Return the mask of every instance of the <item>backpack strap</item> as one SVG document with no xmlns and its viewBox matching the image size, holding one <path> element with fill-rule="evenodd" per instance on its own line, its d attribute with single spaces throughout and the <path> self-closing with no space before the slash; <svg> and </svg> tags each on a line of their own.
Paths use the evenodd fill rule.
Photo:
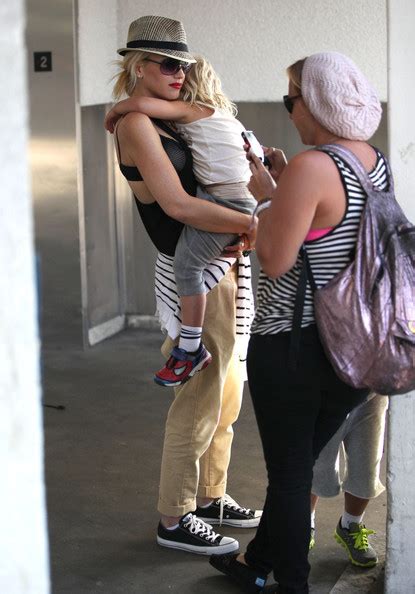
<svg viewBox="0 0 415 594">
<path fill-rule="evenodd" d="M 303 262 L 298 281 L 293 314 L 292 326 L 289 349 L 289 365 L 291 370 L 295 371 L 297 365 L 300 347 L 301 329 L 307 282 L 309 282 L 313 293 L 317 290 L 317 288 L 308 256 L 305 244 L 300 248 L 300 254 Z M 326 153 L 330 152 L 339 156 L 350 168 L 354 172 L 366 193 L 372 195 L 380 191 L 372 182 L 362 163 L 350 149 L 338 144 L 328 144 L 316 146 L 314 150 L 318 150 Z M 386 165 L 386 169 L 389 183 L 389 193 L 393 193 L 393 179 L 388 160 L 378 149 L 374 149 L 380 153 L 383 158 Z M 350 256 L 352 259 L 355 250 L 355 246 L 351 251 Z"/>
<path fill-rule="evenodd" d="M 313 294 L 317 288 L 306 249 L 305 244 L 303 244 L 300 249 L 300 254 L 302 258 L 303 262 L 298 281 L 294 306 L 292 326 L 289 349 L 289 366 L 292 371 L 296 371 L 300 347 L 301 329 L 307 282 L 309 280 Z"/>
<path fill-rule="evenodd" d="M 314 149 L 325 153 L 330 152 L 334 153 L 344 160 L 349 167 L 354 172 L 366 193 L 370 194 L 381 192 L 373 183 L 370 178 L 368 173 L 359 159 L 351 150 L 340 144 L 326 144 L 317 146 Z M 383 153 L 373 146 L 374 150 L 380 153 L 385 163 L 389 186 L 388 192 L 393 192 L 394 186 L 393 177 L 388 160 Z"/>
</svg>

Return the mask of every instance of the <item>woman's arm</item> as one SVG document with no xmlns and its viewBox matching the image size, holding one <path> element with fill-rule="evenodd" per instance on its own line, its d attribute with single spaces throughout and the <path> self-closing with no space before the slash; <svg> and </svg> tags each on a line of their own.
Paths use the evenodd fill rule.
<svg viewBox="0 0 415 594">
<path fill-rule="evenodd" d="M 267 276 L 276 278 L 284 274 L 294 266 L 301 246 L 311 226 L 327 183 L 325 176 L 325 167 L 320 166 L 325 155 L 312 151 L 301 153 L 292 159 L 285 167 L 280 176 L 278 186 L 271 194 L 271 206 L 259 214 L 259 218 L 256 245 L 256 251 L 262 268 Z M 253 176 L 247 187 L 261 199 L 265 198 L 266 186 L 262 186 L 263 172 L 264 168 L 261 162 L 254 156 L 252 162 L 251 169 Z"/>
<path fill-rule="evenodd" d="M 104 126 L 109 132 L 113 133 L 117 121 L 124 115 L 131 112 L 140 112 L 150 117 L 168 121 L 181 122 L 187 122 L 197 107 L 183 101 L 178 100 L 170 101 L 156 98 L 146 97 L 131 97 L 115 104 L 105 116 Z"/>
<path fill-rule="evenodd" d="M 147 116 L 137 113 L 129 113 L 120 123 L 117 131 L 123 146 L 123 155 L 128 154 L 129 158 L 138 168 L 148 190 L 164 211 L 171 217 L 188 225 L 210 232 L 251 233 L 250 226 L 251 216 L 215 204 L 189 195 L 183 188 L 178 176 L 161 143 L 160 138 L 151 121 Z"/>
</svg>

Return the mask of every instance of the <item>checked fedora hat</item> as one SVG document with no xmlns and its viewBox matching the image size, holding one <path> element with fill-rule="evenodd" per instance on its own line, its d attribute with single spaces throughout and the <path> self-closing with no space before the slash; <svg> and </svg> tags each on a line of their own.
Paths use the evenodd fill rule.
<svg viewBox="0 0 415 594">
<path fill-rule="evenodd" d="M 186 34 L 183 25 L 180 21 L 174 20 L 166 17 L 156 16 L 144 16 L 137 19 L 130 24 L 128 34 L 126 47 L 121 48 L 116 51 L 123 56 L 128 52 L 133 51 L 144 51 L 157 54 L 190 63 L 196 62 L 193 56 L 188 50 Z"/>
</svg>

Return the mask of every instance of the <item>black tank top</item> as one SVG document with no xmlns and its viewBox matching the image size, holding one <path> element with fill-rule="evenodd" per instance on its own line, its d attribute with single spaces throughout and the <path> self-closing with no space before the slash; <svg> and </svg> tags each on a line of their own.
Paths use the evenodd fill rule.
<svg viewBox="0 0 415 594">
<path fill-rule="evenodd" d="M 156 202 L 149 204 L 144 204 L 134 195 L 136 205 L 144 226 L 151 240 L 159 252 L 163 253 L 169 256 L 174 256 L 176 246 L 184 224 L 169 217 Z M 169 138 L 160 134 L 160 140 L 179 177 L 185 191 L 193 197 L 196 193 L 197 183 L 193 173 L 193 161 L 191 152 L 182 138 L 163 121 L 156 119 L 152 119 L 153 123 L 173 138 Z M 128 181 L 143 181 L 142 176 L 136 166 L 128 166 L 121 163 L 121 153 L 117 134 L 115 134 L 118 150 L 121 172 Z"/>
</svg>

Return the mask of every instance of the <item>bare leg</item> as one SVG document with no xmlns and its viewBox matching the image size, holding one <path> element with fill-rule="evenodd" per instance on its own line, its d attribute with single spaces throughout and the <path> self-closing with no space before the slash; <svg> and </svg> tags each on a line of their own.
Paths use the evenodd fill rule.
<svg viewBox="0 0 415 594">
<path fill-rule="evenodd" d="M 180 522 L 181 516 L 177 517 L 164 515 L 162 513 L 161 518 L 161 522 L 164 527 L 168 528 L 174 526 Z M 215 499 L 213 498 L 197 498 L 197 505 L 201 506 L 206 505 L 207 505 Z"/>
<path fill-rule="evenodd" d="M 187 326 L 202 327 L 204 320 L 206 304 L 206 293 L 188 296 L 182 296 L 180 300 L 181 306 L 181 311 L 182 323 Z"/>
<path fill-rule="evenodd" d="M 365 511 L 369 502 L 369 499 L 360 498 L 349 493 L 345 492 L 344 494 L 345 502 L 345 511 L 351 515 L 356 516 L 361 516 Z"/>
<path fill-rule="evenodd" d="M 181 517 L 175 517 L 171 516 L 161 515 L 161 522 L 164 527 L 169 528 L 174 526 L 180 522 Z"/>
<path fill-rule="evenodd" d="M 349 493 L 345 492 L 344 494 L 345 504 L 344 502 L 345 511 L 351 515 L 356 516 L 361 516 L 365 511 L 369 502 L 369 499 L 360 498 Z M 311 512 L 315 511 L 319 497 L 312 493 L 311 496 Z"/>
<path fill-rule="evenodd" d="M 197 497 L 197 505 L 200 506 L 205 506 L 214 501 L 214 498 L 204 497 Z"/>
<path fill-rule="evenodd" d="M 317 504 L 319 497 L 316 495 L 312 493 L 311 494 L 310 501 L 311 509 L 311 513 L 315 512 Z"/>
</svg>

